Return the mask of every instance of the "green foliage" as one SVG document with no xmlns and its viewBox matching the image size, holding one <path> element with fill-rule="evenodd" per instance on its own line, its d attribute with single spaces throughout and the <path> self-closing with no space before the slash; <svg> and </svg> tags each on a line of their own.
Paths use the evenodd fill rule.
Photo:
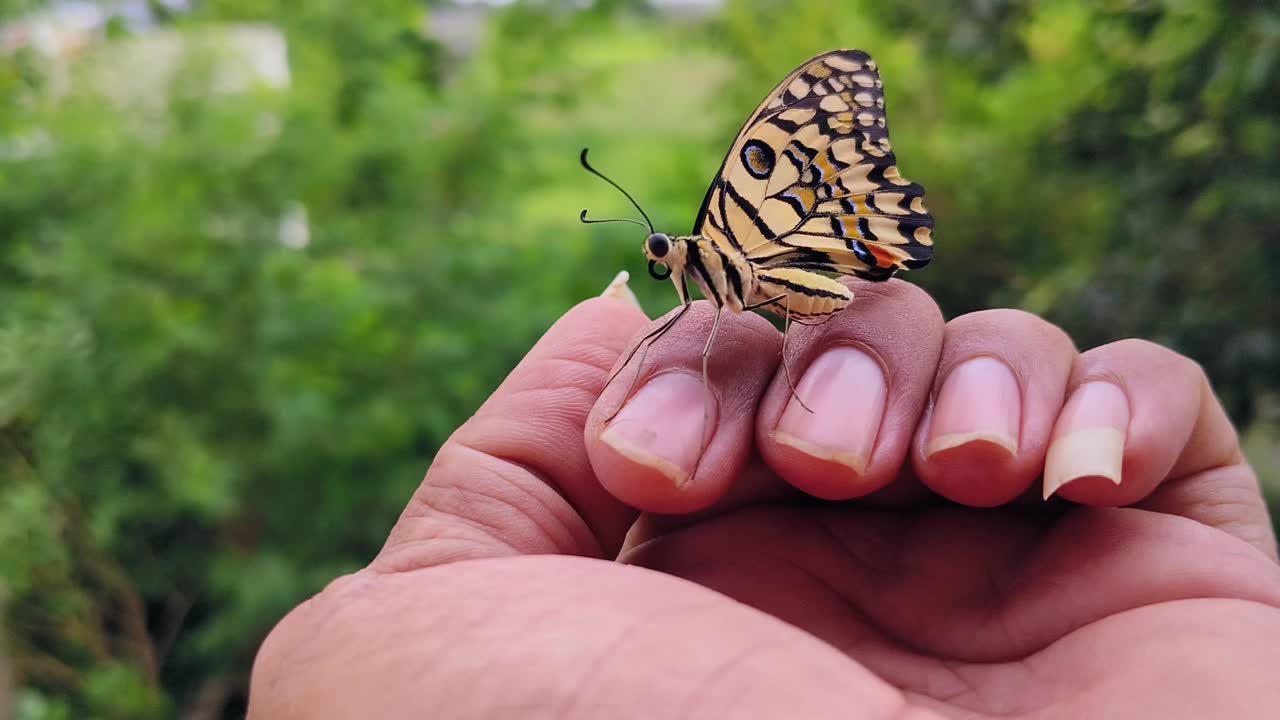
<svg viewBox="0 0 1280 720">
<path fill-rule="evenodd" d="M 1134 334 L 1170 344 L 1204 363 L 1242 423 L 1259 413 L 1254 401 L 1280 389 L 1280 313 L 1275 304 L 1280 177 L 1268 161 L 1280 152 L 1280 14 L 1257 5 L 1193 2 L 870 3 L 792 5 L 736 0 L 709 18 L 667 17 L 631 1 L 578 10 L 561 3 L 517 4 L 494 15 L 478 51 L 458 59 L 422 36 L 423 10 L 414 0 L 257 2 L 214 0 L 166 25 L 192 52 L 150 92 L 126 93 L 99 78 L 148 37 L 117 37 L 89 49 L 68 67 L 69 91 L 29 52 L 0 58 L 0 580 L 21 718 L 166 717 L 202 703 L 235 716 L 255 648 L 272 623 L 302 598 L 371 558 L 437 448 L 560 312 L 602 289 L 618 268 L 641 269 L 640 236 L 617 226 L 579 226 L 576 212 L 628 213 L 624 200 L 576 166 L 578 149 L 590 145 L 595 163 L 627 185 L 664 229 L 686 231 L 732 135 L 763 93 L 800 60 L 834 46 L 860 46 L 876 55 L 885 77 L 893 133 L 904 174 L 926 185 L 937 221 L 938 261 L 918 276 L 951 314 L 1005 304 L 1048 314 L 1087 346 Z M 233 22 L 271 23 L 288 37 L 289 86 L 220 90 L 228 58 L 218 30 Z M 638 279 L 635 288 L 655 315 L 674 302 L 669 285 Z"/>
</svg>

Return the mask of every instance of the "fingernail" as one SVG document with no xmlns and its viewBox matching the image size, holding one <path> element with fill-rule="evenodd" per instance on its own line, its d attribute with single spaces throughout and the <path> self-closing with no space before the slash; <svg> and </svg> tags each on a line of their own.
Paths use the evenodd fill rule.
<svg viewBox="0 0 1280 720">
<path fill-rule="evenodd" d="M 925 453 L 926 458 L 943 451 L 979 442 L 1001 447 L 1011 455 L 1017 455 L 1021 413 L 1021 396 L 1018 384 L 1012 370 L 1002 361 L 988 357 L 979 357 L 967 361 L 955 367 L 945 379 L 934 408 Z"/>
<path fill-rule="evenodd" d="M 854 348 L 844 347 L 827 350 L 811 364 L 797 384 L 796 393 L 800 398 L 791 397 L 774 431 L 775 441 L 813 457 L 847 466 L 860 475 L 864 472 L 873 449 L 885 409 L 887 387 L 883 370 L 877 361 L 865 352 Z M 806 410 L 799 400 L 803 400 L 813 412 Z"/>
<path fill-rule="evenodd" d="M 600 297 L 609 297 L 625 301 L 630 303 L 636 307 L 641 308 L 637 298 L 628 285 L 629 277 L 629 273 L 625 270 L 619 272 L 602 293 Z"/>
<path fill-rule="evenodd" d="M 656 376 L 643 385 L 627 402 L 601 435 L 602 441 L 627 458 L 658 471 L 670 479 L 676 487 L 684 486 L 696 466 L 703 449 L 706 403 L 702 381 L 682 373 L 671 372 Z M 711 420 L 715 419 L 715 409 L 713 404 Z"/>
<path fill-rule="evenodd" d="M 1123 455 L 1130 415 L 1127 397 L 1120 388 L 1110 382 L 1094 381 L 1079 386 L 1071 395 L 1059 415 L 1047 453 L 1044 475 L 1044 496 L 1046 500 L 1068 483 L 1087 477 L 1103 477 L 1117 485 L 1121 484 Z"/>
</svg>

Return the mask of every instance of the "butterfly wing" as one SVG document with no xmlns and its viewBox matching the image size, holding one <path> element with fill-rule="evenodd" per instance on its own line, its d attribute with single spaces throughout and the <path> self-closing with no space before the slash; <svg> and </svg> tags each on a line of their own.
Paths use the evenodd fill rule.
<svg viewBox="0 0 1280 720">
<path fill-rule="evenodd" d="M 886 280 L 897 271 L 921 268 L 933 258 L 932 218 L 925 207 L 923 187 L 900 176 L 887 129 L 882 82 L 876 64 L 864 51 L 838 50 L 814 57 L 791 73 L 763 101 L 738 134 L 705 198 L 693 231 L 717 242 L 723 250 L 740 252 L 758 267 L 785 267 L 852 274 L 873 280 Z"/>
</svg>

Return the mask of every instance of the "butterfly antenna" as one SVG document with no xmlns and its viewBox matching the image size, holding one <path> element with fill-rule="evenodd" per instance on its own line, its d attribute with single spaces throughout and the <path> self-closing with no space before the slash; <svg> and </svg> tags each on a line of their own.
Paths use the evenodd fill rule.
<svg viewBox="0 0 1280 720">
<path fill-rule="evenodd" d="M 580 162 L 585 169 L 607 182 L 623 194 L 636 208 L 644 218 L 650 233 L 656 232 L 649 217 L 634 198 L 618 184 L 591 166 L 587 160 L 588 148 L 583 148 L 580 157 Z M 584 209 L 579 219 L 584 223 L 611 222 L 622 221 L 642 225 L 637 221 L 626 219 L 608 219 L 590 220 L 586 218 L 587 211 Z"/>
<path fill-rule="evenodd" d="M 592 224 L 618 222 L 623 222 L 635 224 L 641 227 L 646 227 L 645 223 L 627 218 L 616 218 L 588 219 L 586 216 L 588 211 L 585 208 L 580 215 L 580 221 L 585 224 Z"/>
</svg>

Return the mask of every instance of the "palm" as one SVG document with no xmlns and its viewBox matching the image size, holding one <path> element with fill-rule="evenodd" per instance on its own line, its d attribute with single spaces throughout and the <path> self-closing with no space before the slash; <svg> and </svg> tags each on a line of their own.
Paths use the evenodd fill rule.
<svg viewBox="0 0 1280 720">
<path fill-rule="evenodd" d="M 699 583 L 796 626 L 829 643 L 919 703 L 951 714 L 998 715 L 1068 704 L 1081 710 L 1105 708 L 1143 687 L 1195 670 L 1237 640 L 1205 632 L 1231 614 L 1242 613 L 1242 629 L 1251 607 L 1239 601 L 1273 596 L 1274 567 L 1235 538 L 1182 518 L 1134 509 L 980 510 L 941 507 L 900 510 L 764 506 L 735 512 L 651 537 L 625 555 L 625 560 Z M 1165 698 L 1185 713 L 1199 694 L 1192 683 L 1184 694 Z"/>
</svg>

